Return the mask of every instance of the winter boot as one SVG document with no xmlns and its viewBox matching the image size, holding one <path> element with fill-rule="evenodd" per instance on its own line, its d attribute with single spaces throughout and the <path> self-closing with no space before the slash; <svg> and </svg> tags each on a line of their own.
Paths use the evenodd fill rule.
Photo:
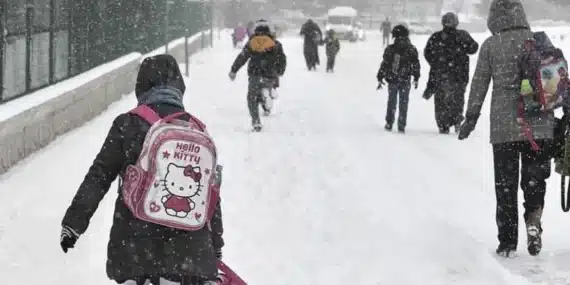
<svg viewBox="0 0 570 285">
<path fill-rule="evenodd" d="M 405 132 L 405 128 L 403 127 L 398 127 L 398 132 L 402 134 L 406 133 Z"/>
<path fill-rule="evenodd" d="M 535 256 L 539 254 L 542 248 L 542 242 L 541 238 L 542 230 L 541 224 L 542 208 L 540 208 L 535 211 L 528 214 L 526 223 L 527 233 L 527 248 L 530 255 Z"/>
<path fill-rule="evenodd" d="M 386 131 L 392 131 L 392 124 L 388 123 L 387 122 L 384 128 Z"/>
<path fill-rule="evenodd" d="M 262 130 L 262 126 L 261 123 L 256 123 L 258 124 L 254 124 L 252 130 L 255 132 L 260 132 Z"/>
<path fill-rule="evenodd" d="M 262 125 L 260 121 L 254 120 L 252 122 L 252 128 L 254 132 L 260 132 L 262 129 Z"/>
<path fill-rule="evenodd" d="M 496 254 L 502 257 L 509 258 L 516 257 L 516 245 L 500 244 L 496 250 Z"/>
<path fill-rule="evenodd" d="M 449 134 L 450 131 L 449 128 L 445 127 L 446 128 L 440 128 L 439 131 L 440 134 Z"/>
</svg>

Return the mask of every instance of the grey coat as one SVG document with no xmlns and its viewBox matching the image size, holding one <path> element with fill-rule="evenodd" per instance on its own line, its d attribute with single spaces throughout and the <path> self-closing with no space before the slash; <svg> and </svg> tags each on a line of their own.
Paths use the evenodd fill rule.
<svg viewBox="0 0 570 285">
<path fill-rule="evenodd" d="M 492 78 L 493 84 L 490 118 L 490 140 L 491 144 L 526 140 L 517 121 L 517 105 L 521 80 L 520 76 L 521 70 L 520 57 L 523 53 L 523 45 L 525 40 L 532 38 L 532 33 L 520 0 L 494 0 L 491 5 L 488 20 L 488 27 L 493 35 L 485 40 L 481 48 L 472 82 L 467 108 L 466 117 L 476 117 L 480 113 Z M 554 120 L 554 115 L 552 111 L 533 118 L 526 118 L 531 127 L 535 139 L 549 139 L 553 138 Z"/>
</svg>

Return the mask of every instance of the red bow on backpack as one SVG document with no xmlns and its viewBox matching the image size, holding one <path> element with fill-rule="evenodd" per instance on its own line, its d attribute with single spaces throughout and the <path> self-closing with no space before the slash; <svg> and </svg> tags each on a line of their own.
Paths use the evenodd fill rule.
<svg viewBox="0 0 570 285">
<path fill-rule="evenodd" d="M 184 170 L 184 175 L 191 178 L 196 182 L 198 182 L 201 180 L 202 176 L 202 175 L 199 171 L 195 171 L 193 167 L 190 165 L 188 165 Z"/>
</svg>

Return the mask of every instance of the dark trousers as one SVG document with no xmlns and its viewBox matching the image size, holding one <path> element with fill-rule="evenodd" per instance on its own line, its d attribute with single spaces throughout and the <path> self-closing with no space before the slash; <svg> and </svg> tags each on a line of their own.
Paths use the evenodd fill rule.
<svg viewBox="0 0 570 285">
<path fill-rule="evenodd" d="M 317 67 L 315 66 L 320 64 L 318 45 L 315 43 L 305 43 L 304 48 L 304 55 L 306 64 L 308 69 L 314 68 Z"/>
<path fill-rule="evenodd" d="M 247 104 L 252 121 L 252 125 L 261 123 L 259 111 L 259 106 L 263 98 L 262 94 L 262 90 L 264 86 L 261 81 L 260 77 L 251 76 L 253 77 L 249 77 L 249 80 L 247 96 Z"/>
<path fill-rule="evenodd" d="M 334 54 L 327 54 L 327 65 L 326 67 L 327 71 L 330 71 L 334 70 L 335 63 L 336 59 L 336 53 L 332 53 Z"/>
<path fill-rule="evenodd" d="M 550 178 L 551 166 L 549 156 L 544 152 L 537 152 L 533 150 L 528 142 L 514 142 L 497 144 L 493 144 L 494 175 L 497 206 L 496 207 L 496 221 L 498 229 L 498 239 L 501 245 L 506 245 L 515 248 L 518 242 L 518 205 L 517 198 L 518 192 L 519 172 L 521 177 L 520 184 L 524 194 L 524 201 L 523 205 L 525 209 L 524 217 L 527 224 L 530 219 L 538 219 L 539 224 L 544 204 L 544 199 L 546 188 L 546 179 Z M 541 149 L 546 147 L 546 141 L 537 141 Z M 519 171 L 519 160 L 521 165 Z"/>
<path fill-rule="evenodd" d="M 390 44 L 390 34 L 383 34 L 383 46 L 385 47 Z"/>
<path fill-rule="evenodd" d="M 438 128 L 446 130 L 453 126 L 462 122 L 464 118 L 463 115 L 465 100 L 466 83 L 449 81 L 445 82 L 442 82 L 437 89 L 434 100 L 435 110 L 435 117 Z"/>
<path fill-rule="evenodd" d="M 390 125 L 394 123 L 395 118 L 396 106 L 398 104 L 398 127 L 403 130 L 406 126 L 407 120 L 407 115 L 409 99 L 409 95 L 411 87 L 411 83 L 408 81 L 396 81 L 388 84 L 388 99 L 386 117 L 386 123 Z M 399 105 L 398 103 L 399 98 Z"/>
</svg>

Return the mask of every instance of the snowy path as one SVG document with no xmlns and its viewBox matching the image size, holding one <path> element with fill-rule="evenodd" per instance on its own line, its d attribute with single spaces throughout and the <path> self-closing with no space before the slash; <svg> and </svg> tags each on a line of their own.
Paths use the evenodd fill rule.
<svg viewBox="0 0 570 285">
<path fill-rule="evenodd" d="M 264 120 L 265 130 L 261 133 L 250 133 L 245 97 L 246 81 L 245 68 L 234 83 L 226 79 L 229 66 L 237 52 L 219 46 L 192 58 L 186 98 L 189 109 L 206 122 L 220 147 L 221 162 L 225 167 L 223 198 L 226 246 L 224 253 L 226 260 L 251 284 L 360 284 L 364 285 L 383 284 L 445 284 L 527 284 L 499 264 L 489 252 L 495 248 L 494 199 L 490 146 L 487 142 L 488 119 L 482 119 L 470 140 L 461 143 L 452 135 L 445 137 L 437 135 L 433 115 L 433 102 L 422 100 L 420 90 L 412 91 L 407 135 L 385 133 L 383 128 L 387 91 L 376 91 L 375 76 L 381 57 L 381 42 L 372 37 L 368 42 L 343 45 L 335 74 L 310 73 L 305 70 L 302 55 L 302 42 L 298 39 L 285 39 L 283 43 L 289 58 L 288 73 L 283 80 L 276 114 Z M 134 98 L 128 97 L 110 107 L 108 111 L 85 126 L 61 138 L 0 178 L 0 275 L 7 284 L 114 284 L 105 277 L 106 246 L 116 191 L 115 185 L 100 206 L 87 233 L 81 237 L 76 249 L 64 256 L 59 247 L 59 223 L 64 212 L 99 148 L 114 117 L 133 106 Z M 527 257 L 522 239 L 519 247 L 522 258 L 512 261 L 530 268 L 537 265 L 548 272 L 549 284 L 569 284 L 570 274 L 565 266 L 570 262 L 568 235 L 570 224 L 559 208 L 558 178 L 552 178 L 544 217 L 545 239 L 544 254 L 539 259 Z M 419 49 L 424 48 L 426 37 L 412 39 Z M 426 85 L 427 69 L 423 61 L 421 88 Z"/>
</svg>

